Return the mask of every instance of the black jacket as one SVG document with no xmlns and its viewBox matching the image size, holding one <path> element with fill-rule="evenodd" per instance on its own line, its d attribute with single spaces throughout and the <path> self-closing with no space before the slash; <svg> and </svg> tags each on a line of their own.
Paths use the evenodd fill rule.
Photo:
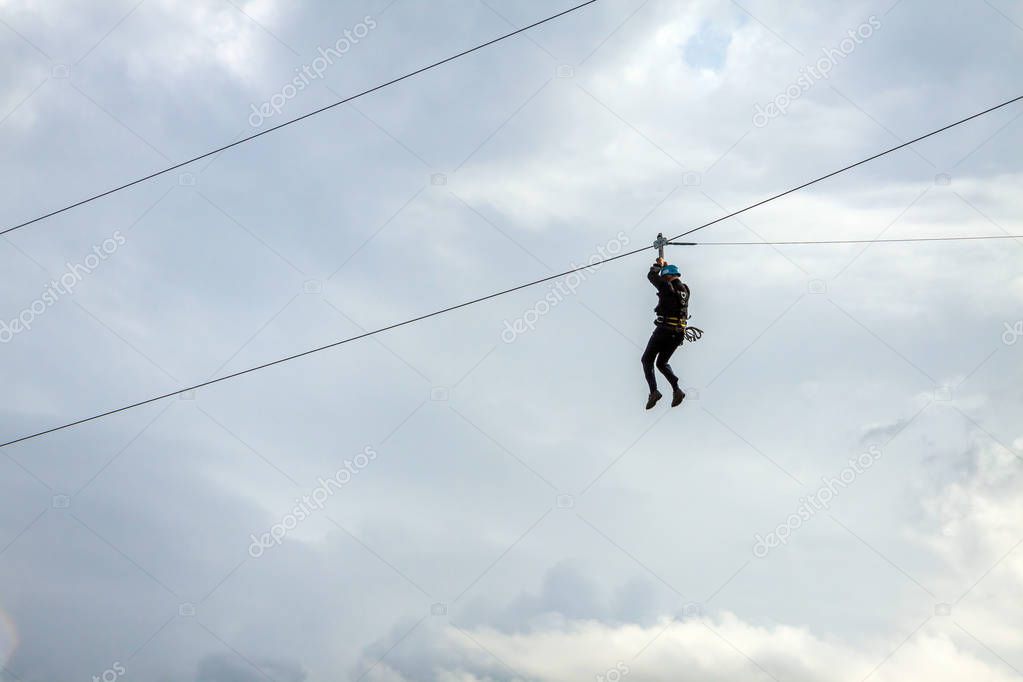
<svg viewBox="0 0 1023 682">
<path fill-rule="evenodd" d="M 661 278 L 659 274 L 661 267 L 655 263 L 648 272 L 647 278 L 658 291 L 658 304 L 654 310 L 659 316 L 668 317 L 676 317 L 684 320 L 688 318 L 688 306 L 690 295 L 689 287 L 679 279 L 669 282 Z"/>
</svg>

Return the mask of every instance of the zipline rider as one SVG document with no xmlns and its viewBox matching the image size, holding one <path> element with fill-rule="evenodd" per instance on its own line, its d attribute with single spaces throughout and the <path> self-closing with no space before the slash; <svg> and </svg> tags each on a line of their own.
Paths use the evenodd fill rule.
<svg viewBox="0 0 1023 682">
<path fill-rule="evenodd" d="M 672 355 L 686 338 L 690 289 L 682 280 L 678 266 L 670 264 L 662 257 L 658 257 L 647 273 L 647 278 L 657 290 L 658 303 L 655 309 L 656 314 L 655 327 L 642 356 L 642 366 L 649 389 L 649 394 L 646 409 L 652 409 L 663 395 L 658 391 L 654 366 L 665 376 L 673 389 L 672 408 L 681 404 L 686 395 L 679 385 L 679 381 L 668 363 Z"/>
</svg>

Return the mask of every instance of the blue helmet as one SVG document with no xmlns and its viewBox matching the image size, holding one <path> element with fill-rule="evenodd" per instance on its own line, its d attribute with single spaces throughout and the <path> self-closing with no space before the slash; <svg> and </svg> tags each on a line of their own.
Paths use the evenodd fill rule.
<svg viewBox="0 0 1023 682">
<path fill-rule="evenodd" d="M 675 265 L 666 265 L 661 269 L 659 274 L 663 277 L 671 275 L 680 276 L 681 274 L 678 267 Z"/>
</svg>

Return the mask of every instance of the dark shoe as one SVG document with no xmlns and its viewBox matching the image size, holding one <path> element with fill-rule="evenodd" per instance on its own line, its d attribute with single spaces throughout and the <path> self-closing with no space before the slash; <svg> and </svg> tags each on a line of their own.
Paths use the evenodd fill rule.
<svg viewBox="0 0 1023 682">
<path fill-rule="evenodd" d="M 673 397 L 671 405 L 672 407 L 676 407 L 682 403 L 686 396 L 685 392 L 678 388 L 673 390 Z"/>
<path fill-rule="evenodd" d="M 646 409 L 649 410 L 653 408 L 660 399 L 661 399 L 662 395 L 659 391 L 656 390 L 649 395 L 648 400 L 646 404 Z"/>
</svg>

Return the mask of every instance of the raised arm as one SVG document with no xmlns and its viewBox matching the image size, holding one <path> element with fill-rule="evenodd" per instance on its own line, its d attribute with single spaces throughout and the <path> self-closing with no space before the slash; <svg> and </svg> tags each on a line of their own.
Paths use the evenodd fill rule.
<svg viewBox="0 0 1023 682">
<path fill-rule="evenodd" d="M 659 257 L 650 268 L 647 275 L 648 281 L 659 291 L 666 291 L 670 289 L 669 284 L 660 278 L 660 269 L 668 263 Z"/>
</svg>

